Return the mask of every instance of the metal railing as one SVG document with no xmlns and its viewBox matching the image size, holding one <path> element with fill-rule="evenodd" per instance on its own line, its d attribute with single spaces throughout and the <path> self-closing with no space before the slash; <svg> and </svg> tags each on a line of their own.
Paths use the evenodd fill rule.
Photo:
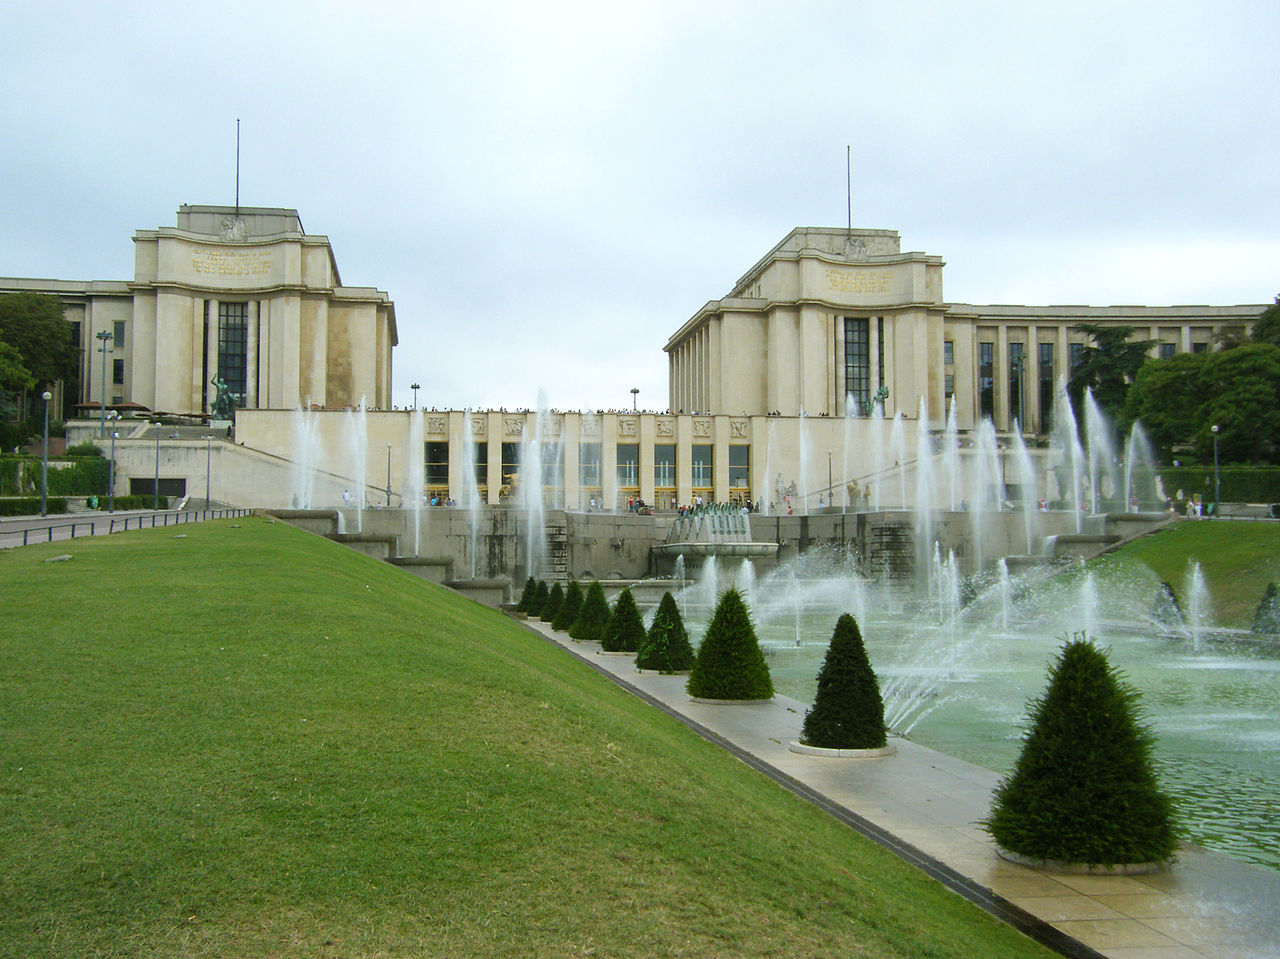
<svg viewBox="0 0 1280 959">
<path fill-rule="evenodd" d="M 240 508 L 223 508 L 174 512 L 164 512 L 120 517 L 114 516 L 60 523 L 55 523 L 6 532 L 0 529 L 0 536 L 11 538 L 21 537 L 21 545 L 25 546 L 37 542 L 53 542 L 55 530 L 69 530 L 69 535 L 57 539 L 75 539 L 77 535 L 84 536 L 105 535 L 137 529 L 173 526 L 213 519 L 244 517 L 251 514 L 253 510 Z"/>
</svg>

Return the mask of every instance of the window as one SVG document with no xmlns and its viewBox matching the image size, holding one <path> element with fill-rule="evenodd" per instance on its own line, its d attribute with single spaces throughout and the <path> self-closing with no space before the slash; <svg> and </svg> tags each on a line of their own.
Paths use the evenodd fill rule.
<svg viewBox="0 0 1280 959">
<path fill-rule="evenodd" d="M 1209 344 L 1206 342 L 1198 342 L 1192 344 L 1192 352 L 1195 354 L 1202 354 L 1208 352 Z"/>
<path fill-rule="evenodd" d="M 692 486 L 696 488 L 707 488 L 713 486 L 713 446 L 709 444 L 693 444 L 692 449 Z"/>
<path fill-rule="evenodd" d="M 1083 356 L 1083 352 L 1085 348 L 1085 344 L 1081 343 L 1069 343 L 1069 363 L 1070 369 L 1074 371 L 1079 365 Z"/>
<path fill-rule="evenodd" d="M 579 483 L 581 487 L 599 488 L 601 484 L 601 443 L 596 442 L 592 443 L 582 443 L 579 448 Z"/>
<path fill-rule="evenodd" d="M 734 489 L 749 489 L 750 485 L 750 446 L 742 444 L 736 444 L 729 447 L 729 488 Z"/>
<path fill-rule="evenodd" d="M 478 491 L 483 491 L 487 488 L 488 476 L 488 441 L 474 442 L 474 482 Z"/>
<path fill-rule="evenodd" d="M 674 444 L 654 444 L 654 486 L 669 488 L 675 486 L 675 452 L 676 448 Z"/>
<path fill-rule="evenodd" d="M 124 346 L 125 338 L 125 329 L 126 325 L 124 321 L 115 321 L 113 325 L 113 343 L 116 348 L 120 348 Z"/>
<path fill-rule="evenodd" d="M 1014 342 L 1009 343 L 1009 428 L 1013 428 L 1013 422 L 1017 422 L 1020 429 L 1026 425 L 1024 403 L 1025 344 Z"/>
<path fill-rule="evenodd" d="M 639 444 L 623 444 L 619 443 L 617 447 L 617 482 L 620 487 L 639 487 Z"/>
<path fill-rule="evenodd" d="M 429 487 L 448 487 L 449 479 L 449 442 L 439 442 L 433 441 L 424 443 L 424 474 L 425 484 Z"/>
<path fill-rule="evenodd" d="M 846 395 L 851 398 L 855 410 L 860 412 L 871 399 L 870 382 L 869 320 L 862 318 L 845 318 L 844 320 L 845 328 L 845 373 Z"/>
<path fill-rule="evenodd" d="M 950 340 L 944 340 L 944 366 L 954 366 L 954 342 Z"/>
<path fill-rule="evenodd" d="M 112 384 L 124 384 L 124 359 L 112 359 Z"/>
<path fill-rule="evenodd" d="M 994 414 L 994 352 L 995 344 L 991 342 L 979 342 L 979 390 L 980 416 L 984 418 L 992 418 Z"/>
<path fill-rule="evenodd" d="M 516 442 L 503 442 L 500 449 L 501 457 L 501 471 L 500 476 L 501 486 L 508 496 L 518 482 L 520 467 L 520 444 Z"/>
<path fill-rule="evenodd" d="M 883 317 L 878 317 L 877 322 L 878 340 L 877 344 L 878 350 L 878 383 L 881 388 L 886 387 L 885 372 L 885 325 Z"/>
<path fill-rule="evenodd" d="M 1176 355 L 1176 343 L 1162 342 L 1159 345 L 1159 359 L 1168 359 Z"/>
<path fill-rule="evenodd" d="M 1054 343 L 1039 343 L 1039 389 L 1041 422 L 1040 431 L 1045 434 L 1052 430 L 1052 418 L 1056 392 L 1054 366 Z"/>
<path fill-rule="evenodd" d="M 218 351 L 217 376 L 226 383 L 235 406 L 244 405 L 246 392 L 247 322 L 248 304 L 244 302 L 218 303 Z"/>
<path fill-rule="evenodd" d="M 944 373 L 944 388 L 945 398 L 949 405 L 955 393 L 955 375 L 952 373 Z"/>
</svg>

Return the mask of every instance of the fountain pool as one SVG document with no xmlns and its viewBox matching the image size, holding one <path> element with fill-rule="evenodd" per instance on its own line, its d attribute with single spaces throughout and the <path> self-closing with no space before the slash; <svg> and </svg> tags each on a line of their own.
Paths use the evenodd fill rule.
<svg viewBox="0 0 1280 959">
<path fill-rule="evenodd" d="M 920 743 L 1006 774 L 1019 753 L 1027 701 L 1043 693 L 1048 667 L 1066 635 L 1089 623 L 1096 640 L 1109 649 L 1111 659 L 1136 689 L 1157 738 L 1156 756 L 1162 781 L 1174 797 L 1192 842 L 1280 870 L 1280 647 L 1259 645 L 1245 637 L 1201 628 L 1199 648 L 1189 628 L 1163 629 L 1154 618 L 1157 577 L 1129 571 L 1114 576 L 1073 570 L 1031 587 L 1017 579 L 996 580 L 966 607 L 951 614 L 936 600 L 921 604 L 912 594 L 848 576 L 821 575 L 811 559 L 803 569 L 781 567 L 755 584 L 753 614 L 778 693 L 812 703 L 819 669 L 838 613 L 850 610 L 857 617 L 886 701 L 886 717 L 894 731 Z M 694 583 L 684 599 L 691 639 L 699 641 L 710 609 L 705 584 Z M 735 573 L 724 568 L 717 573 L 722 586 L 734 581 Z M 1191 585 L 1174 584 L 1184 597 Z"/>
</svg>

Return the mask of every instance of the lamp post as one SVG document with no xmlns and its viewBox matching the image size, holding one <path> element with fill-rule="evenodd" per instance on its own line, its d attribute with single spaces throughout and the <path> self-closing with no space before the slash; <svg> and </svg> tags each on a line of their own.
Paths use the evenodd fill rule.
<svg viewBox="0 0 1280 959">
<path fill-rule="evenodd" d="M 155 434 L 155 469 L 153 491 L 153 510 L 158 510 L 158 481 L 160 450 L 160 424 L 157 420 L 154 424 Z"/>
<path fill-rule="evenodd" d="M 387 444 L 387 475 L 386 498 L 386 506 L 390 508 L 391 488 L 391 458 L 392 444 Z"/>
<path fill-rule="evenodd" d="M 832 471 L 832 458 L 833 450 L 829 448 L 827 451 L 828 461 L 828 505 L 833 506 L 834 489 Z"/>
<path fill-rule="evenodd" d="M 109 506 L 109 513 L 114 513 L 114 494 L 115 472 L 115 441 L 118 436 L 118 431 L 113 429 L 111 436 L 111 453 L 109 467 L 108 494 Z"/>
<path fill-rule="evenodd" d="M 207 434 L 203 437 L 206 441 L 206 487 L 205 510 L 208 511 L 210 505 L 211 473 L 211 445 L 212 435 Z"/>
<path fill-rule="evenodd" d="M 106 361 L 107 353 L 112 352 L 110 345 L 113 335 L 109 330 L 102 330 L 94 335 L 101 343 L 99 350 L 102 354 L 102 379 L 100 413 L 100 437 L 105 437 L 106 398 L 107 392 Z"/>
<path fill-rule="evenodd" d="M 639 388 L 632 387 L 630 391 L 633 396 L 633 412 L 637 411 L 637 399 L 639 391 Z"/>
<path fill-rule="evenodd" d="M 420 383 L 414 382 L 410 384 L 410 388 L 413 392 L 413 408 L 416 412 L 417 406 L 417 393 L 420 388 Z"/>
<path fill-rule="evenodd" d="M 111 435 L 110 458 L 109 465 L 108 488 L 109 514 L 114 512 L 115 455 L 115 441 L 118 436 L 118 430 L 113 428 Z M 108 418 L 113 421 L 119 419 L 119 413 L 113 409 Z"/>
<path fill-rule="evenodd" d="M 48 409 L 52 394 L 46 390 L 41 394 L 44 401 L 43 439 L 41 485 L 41 499 L 40 514 L 43 518 L 47 513 L 47 472 L 48 450 Z"/>
<path fill-rule="evenodd" d="M 1214 500 L 1214 508 L 1216 513 L 1220 499 L 1219 453 L 1219 426 L 1216 424 L 1210 427 L 1213 435 L 1214 455 L 1214 483 L 1215 487 Z"/>
</svg>

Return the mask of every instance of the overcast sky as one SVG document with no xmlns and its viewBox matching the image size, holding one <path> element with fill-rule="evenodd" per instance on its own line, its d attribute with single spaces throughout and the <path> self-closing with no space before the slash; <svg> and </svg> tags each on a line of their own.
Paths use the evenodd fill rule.
<svg viewBox="0 0 1280 959">
<path fill-rule="evenodd" d="M 394 402 L 407 406 L 414 380 L 426 407 L 533 406 L 540 386 L 558 408 L 629 406 L 636 386 L 642 409 L 667 406 L 665 340 L 708 300 L 717 298 L 793 227 L 846 224 L 845 144 L 852 145 L 854 226 L 899 230 L 903 247 L 945 257 L 944 296 L 961 303 L 1269 303 L 1280 290 L 1280 61 L 1280 3 L 1055 3 L 549 3 L 50 3 L 8 5 L 0 70 L 0 275 L 78 279 L 131 279 L 134 229 L 174 225 L 177 206 L 235 201 L 235 120 L 241 118 L 241 204 L 298 208 L 306 231 L 330 237 L 344 284 L 385 289 L 396 303 L 400 343 L 394 354 Z"/>
</svg>

